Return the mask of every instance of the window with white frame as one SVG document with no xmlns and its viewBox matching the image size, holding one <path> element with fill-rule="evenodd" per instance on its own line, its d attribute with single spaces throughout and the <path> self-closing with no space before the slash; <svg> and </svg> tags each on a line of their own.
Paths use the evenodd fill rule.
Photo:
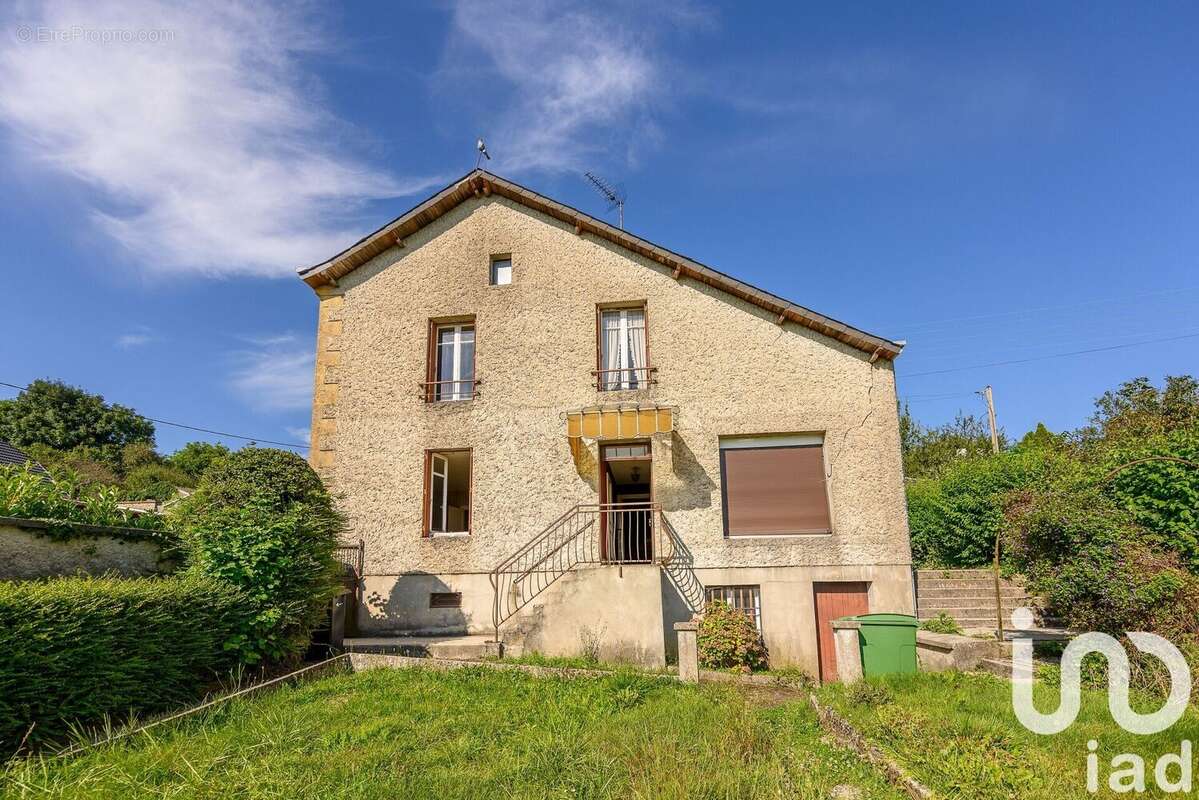
<svg viewBox="0 0 1199 800">
<path fill-rule="evenodd" d="M 601 310 L 600 315 L 600 363 L 597 385 L 603 391 L 636 389 L 646 387 L 650 382 L 650 369 L 647 364 L 646 329 L 646 313 L 644 307 Z"/>
<path fill-rule="evenodd" d="M 512 262 L 509 256 L 500 257 L 492 257 L 490 272 L 490 285 L 509 285 L 512 281 Z"/>
<path fill-rule="evenodd" d="M 744 613 L 753 621 L 756 628 L 761 634 L 761 613 L 760 590 L 758 585 L 742 585 L 738 586 L 709 586 L 705 588 L 705 602 L 721 601 L 733 608 Z"/>
<path fill-rule="evenodd" d="M 471 475 L 472 469 L 471 452 L 468 448 L 457 450 L 433 451 L 427 452 L 426 469 L 426 502 L 427 516 L 425 528 L 425 536 L 469 532 L 471 521 Z"/>
<path fill-rule="evenodd" d="M 456 401 L 474 399 L 476 386 L 474 371 L 475 367 L 475 330 L 473 322 L 439 323 L 434 328 L 434 340 L 431 388 L 430 396 L 433 401 Z"/>
</svg>

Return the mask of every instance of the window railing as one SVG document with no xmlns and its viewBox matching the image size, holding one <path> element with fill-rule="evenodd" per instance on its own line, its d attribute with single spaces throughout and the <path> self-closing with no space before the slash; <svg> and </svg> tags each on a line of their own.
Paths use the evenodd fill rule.
<svg viewBox="0 0 1199 800">
<path fill-rule="evenodd" d="M 467 401 L 477 398 L 480 393 L 478 387 L 483 382 L 479 379 L 465 379 L 461 380 L 429 381 L 420 383 L 421 391 L 421 396 L 426 403 Z"/>
<path fill-rule="evenodd" d="M 654 385 L 658 382 L 656 377 L 657 367 L 648 366 L 644 367 L 633 367 L 591 370 L 595 380 L 595 385 L 598 391 L 613 391 L 642 389 Z"/>
</svg>

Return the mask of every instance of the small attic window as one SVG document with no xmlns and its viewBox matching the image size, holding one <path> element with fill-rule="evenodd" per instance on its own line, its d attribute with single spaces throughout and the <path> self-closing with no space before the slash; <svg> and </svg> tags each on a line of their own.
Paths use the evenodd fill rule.
<svg viewBox="0 0 1199 800">
<path fill-rule="evenodd" d="M 507 285 L 512 283 L 512 264 L 510 256 L 493 256 L 491 260 L 490 271 L 490 285 Z"/>
</svg>

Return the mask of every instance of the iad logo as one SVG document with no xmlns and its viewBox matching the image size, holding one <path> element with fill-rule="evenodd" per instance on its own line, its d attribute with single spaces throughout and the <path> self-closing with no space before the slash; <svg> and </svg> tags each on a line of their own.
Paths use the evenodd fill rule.
<svg viewBox="0 0 1199 800">
<path fill-rule="evenodd" d="M 1068 728 L 1078 716 L 1081 697 L 1081 669 L 1083 658 L 1090 653 L 1102 653 L 1108 662 L 1108 702 L 1112 717 L 1123 729 L 1131 733 L 1145 735 L 1157 733 L 1173 725 L 1184 713 L 1189 702 L 1191 686 L 1190 669 L 1182 653 L 1163 637 L 1148 632 L 1130 632 L 1126 635 L 1140 651 L 1154 655 L 1166 665 L 1171 679 L 1171 689 L 1165 704 L 1154 713 L 1141 714 L 1131 710 L 1128 699 L 1130 674 L 1128 655 L 1117 639 L 1104 633 L 1088 632 L 1070 640 L 1061 658 L 1061 698 L 1058 710 L 1047 714 L 1040 713 L 1033 705 L 1034 668 L 1033 661 L 1033 640 L 1021 637 L 1013 640 L 1012 702 L 1017 718 L 1029 731 L 1044 735 L 1056 734 Z M 1018 608 L 1012 615 L 1013 628 L 1028 631 L 1034 624 L 1033 614 L 1028 608 Z"/>
</svg>

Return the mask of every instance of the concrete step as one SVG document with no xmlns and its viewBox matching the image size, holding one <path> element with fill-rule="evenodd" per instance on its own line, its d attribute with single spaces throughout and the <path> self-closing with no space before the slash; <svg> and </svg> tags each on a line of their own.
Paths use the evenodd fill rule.
<svg viewBox="0 0 1199 800">
<path fill-rule="evenodd" d="M 970 596 L 990 596 L 993 600 L 995 592 L 993 584 L 988 584 L 985 588 L 972 586 L 962 587 L 930 587 L 920 586 L 918 592 L 921 599 L 930 598 Z M 1023 587 L 1007 585 L 1001 585 L 1001 593 L 1004 597 L 1027 596 L 1027 592 Z"/>
<path fill-rule="evenodd" d="M 994 571 L 988 568 L 980 568 L 978 569 L 958 569 L 938 570 L 934 569 L 930 570 L 926 569 L 917 570 L 917 576 L 918 580 L 932 579 L 958 579 L 981 578 L 993 579 Z"/>
<path fill-rule="evenodd" d="M 945 589 L 978 588 L 989 587 L 993 590 L 995 584 L 993 578 L 937 578 L 919 580 L 917 585 L 918 591 L 922 592 L 929 589 Z M 1001 581 L 1001 587 L 1023 588 L 1020 584 L 1007 581 Z"/>
<path fill-rule="evenodd" d="M 917 617 L 923 619 L 936 616 L 943 611 L 945 613 L 956 618 L 995 618 L 995 605 L 978 604 L 946 608 L 934 608 L 922 607 L 918 609 Z M 1005 607 L 1005 611 L 1009 610 Z"/>
<path fill-rule="evenodd" d="M 346 652 L 375 653 L 462 660 L 479 660 L 493 652 L 487 643 L 492 637 L 483 634 L 475 635 L 423 636 L 393 636 L 346 638 L 343 646 Z"/>
<path fill-rule="evenodd" d="M 987 605 L 994 607 L 996 599 L 994 594 L 975 594 L 971 593 L 937 597 L 918 597 L 918 605 L 922 608 L 940 608 Z M 1033 599 L 1026 595 L 1008 595 L 1001 597 L 1001 601 L 1004 606 L 1013 608 L 1030 604 Z"/>
<path fill-rule="evenodd" d="M 979 662 L 978 671 L 988 672 L 1004 679 L 1011 680 L 1012 676 L 1013 662 L 1009 659 L 1003 659 L 993 658 L 991 659 L 983 659 Z"/>
</svg>

